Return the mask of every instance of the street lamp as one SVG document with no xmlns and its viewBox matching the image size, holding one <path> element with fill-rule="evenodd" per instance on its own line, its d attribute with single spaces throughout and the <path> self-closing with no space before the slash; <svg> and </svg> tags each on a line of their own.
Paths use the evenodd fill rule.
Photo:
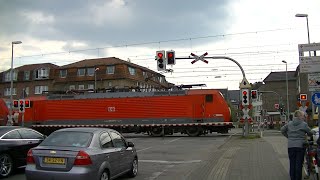
<svg viewBox="0 0 320 180">
<path fill-rule="evenodd" d="M 307 25 L 308 40 L 308 44 L 310 44 L 310 40 L 309 27 L 308 18 L 308 14 L 296 14 L 295 17 L 306 17 Z M 311 103 L 312 105 L 312 119 L 313 117 L 315 112 L 314 111 L 314 105 L 315 104 Z M 311 52 L 309 50 L 309 58 L 311 56 Z M 311 97 L 313 94 L 313 92 L 311 92 Z"/>
<path fill-rule="evenodd" d="M 9 115 L 10 119 L 8 119 L 7 125 L 8 123 L 12 124 L 12 120 L 13 118 L 12 119 L 13 107 L 13 50 L 14 44 L 20 44 L 23 42 L 19 41 L 13 41 L 12 44 L 12 55 L 11 62 L 10 77 L 11 81 L 10 92 L 10 108 Z"/>
<path fill-rule="evenodd" d="M 289 120 L 289 116 L 290 112 L 289 107 L 289 102 L 288 87 L 288 75 L 287 71 L 288 73 L 287 68 L 287 63 L 284 59 L 282 62 L 286 64 L 286 89 L 287 103 L 287 120 Z"/>
<path fill-rule="evenodd" d="M 309 31 L 308 18 L 308 14 L 296 14 L 295 17 L 306 17 L 307 25 L 308 40 L 308 44 L 310 44 L 310 38 Z M 310 55 L 310 50 L 309 52 L 309 57 Z"/>
</svg>

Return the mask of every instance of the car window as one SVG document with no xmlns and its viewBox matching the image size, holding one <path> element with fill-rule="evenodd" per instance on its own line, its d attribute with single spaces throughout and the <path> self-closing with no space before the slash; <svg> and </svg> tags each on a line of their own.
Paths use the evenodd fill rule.
<svg viewBox="0 0 320 180">
<path fill-rule="evenodd" d="M 103 133 L 102 135 L 101 133 L 100 139 L 100 143 L 102 148 L 107 148 L 114 147 L 110 136 L 108 133 Z"/>
<path fill-rule="evenodd" d="M 59 131 L 51 134 L 40 144 L 43 146 L 55 146 L 74 147 L 87 147 L 90 145 L 92 138 L 93 134 L 88 132 L 67 131 Z"/>
<path fill-rule="evenodd" d="M 21 139 L 21 137 L 18 131 L 16 130 L 10 132 L 4 136 L 3 137 L 2 139 Z"/>
<path fill-rule="evenodd" d="M 113 142 L 115 146 L 115 147 L 120 148 L 126 147 L 126 145 L 125 141 L 118 133 L 114 132 L 110 132 L 110 134 L 112 138 Z"/>
<path fill-rule="evenodd" d="M 18 130 L 22 137 L 22 139 L 43 139 L 43 135 L 41 135 L 41 134 L 29 129 L 20 129 Z"/>
</svg>

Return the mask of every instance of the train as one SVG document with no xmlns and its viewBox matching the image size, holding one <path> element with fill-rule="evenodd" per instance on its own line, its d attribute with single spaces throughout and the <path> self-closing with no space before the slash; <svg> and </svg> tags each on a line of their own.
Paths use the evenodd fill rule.
<svg viewBox="0 0 320 180">
<path fill-rule="evenodd" d="M 154 136 L 171 135 L 175 133 L 187 134 L 189 136 L 199 136 L 214 132 L 221 133 L 228 133 L 230 129 L 234 127 L 231 118 L 231 112 L 227 102 L 220 91 L 211 89 L 187 89 L 183 90 L 145 92 L 131 92 L 75 93 L 59 94 L 51 93 L 40 96 L 24 98 L 30 100 L 30 108 L 25 108 L 25 113 L 19 113 L 17 117 L 13 122 L 17 125 L 23 125 L 37 130 L 45 134 L 49 134 L 58 129 L 69 127 L 104 127 L 111 128 L 123 133 L 142 133 Z M 8 104 L 8 100 L 0 99 L 0 122 L 2 117 L 2 126 L 6 123 L 9 111 Z M 20 110 L 13 109 L 15 114 Z"/>
</svg>

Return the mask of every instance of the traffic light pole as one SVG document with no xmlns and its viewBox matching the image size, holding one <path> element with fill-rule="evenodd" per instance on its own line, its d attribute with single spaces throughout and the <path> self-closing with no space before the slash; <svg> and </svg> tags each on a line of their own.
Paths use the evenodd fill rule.
<svg viewBox="0 0 320 180">
<path fill-rule="evenodd" d="M 246 78 L 245 73 L 241 65 L 235 60 L 229 57 L 223 56 L 216 56 L 206 57 L 207 53 L 205 53 L 205 54 L 199 57 L 200 56 L 196 56 L 196 60 L 192 62 L 192 64 L 199 60 L 201 60 L 207 63 L 205 59 L 204 61 L 204 57 L 206 59 L 226 59 L 231 61 L 235 63 L 240 69 L 242 73 L 243 78 L 242 82 L 247 82 Z M 243 133 L 245 137 L 247 137 L 249 133 L 249 123 L 250 115 L 249 118 L 246 116 L 245 117 L 245 128 Z M 251 89 L 251 85 L 248 83 L 244 84 L 245 87 L 244 88 L 242 84 L 240 84 L 240 91 L 241 93 L 241 89 L 246 88 Z M 195 57 L 193 53 L 191 53 L 193 57 L 187 57 L 181 58 L 177 57 L 174 59 L 195 59 Z M 245 109 L 251 109 L 248 107 L 252 105 L 250 103 L 249 106 L 246 106 Z M 248 98 L 249 102 L 251 101 Z"/>
</svg>

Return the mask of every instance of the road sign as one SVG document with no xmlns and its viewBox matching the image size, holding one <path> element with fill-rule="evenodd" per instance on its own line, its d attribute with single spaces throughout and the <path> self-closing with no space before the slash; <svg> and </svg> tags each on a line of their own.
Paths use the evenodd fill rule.
<svg viewBox="0 0 320 180">
<path fill-rule="evenodd" d="M 309 44 L 299 44 L 298 46 L 299 52 L 308 51 L 315 51 L 320 50 L 320 43 L 313 43 Z"/>
<path fill-rule="evenodd" d="M 304 64 L 302 65 L 307 65 L 320 64 L 320 56 L 314 56 L 308 57 L 300 56 L 299 59 L 299 63 L 300 65 Z"/>
<path fill-rule="evenodd" d="M 319 72 L 320 70 L 320 64 L 315 64 L 305 65 L 301 64 L 300 67 L 300 73 L 310 73 Z"/>
<path fill-rule="evenodd" d="M 191 57 L 192 56 L 196 59 L 192 61 L 191 64 L 193 64 L 198 61 L 200 60 L 208 64 L 208 61 L 203 59 L 205 58 L 204 57 L 208 55 L 207 51 L 206 53 L 202 54 L 204 55 L 198 56 L 193 53 L 191 53 Z"/>
<path fill-rule="evenodd" d="M 308 74 L 308 83 L 309 91 L 320 91 L 320 73 L 311 73 L 313 74 Z"/>
<path fill-rule="evenodd" d="M 279 109 L 279 104 L 274 104 L 274 108 L 277 109 Z"/>
<path fill-rule="evenodd" d="M 314 93 L 312 97 L 312 102 L 314 105 L 318 105 L 319 107 L 320 103 L 320 92 L 316 92 L 318 93 Z"/>
</svg>

